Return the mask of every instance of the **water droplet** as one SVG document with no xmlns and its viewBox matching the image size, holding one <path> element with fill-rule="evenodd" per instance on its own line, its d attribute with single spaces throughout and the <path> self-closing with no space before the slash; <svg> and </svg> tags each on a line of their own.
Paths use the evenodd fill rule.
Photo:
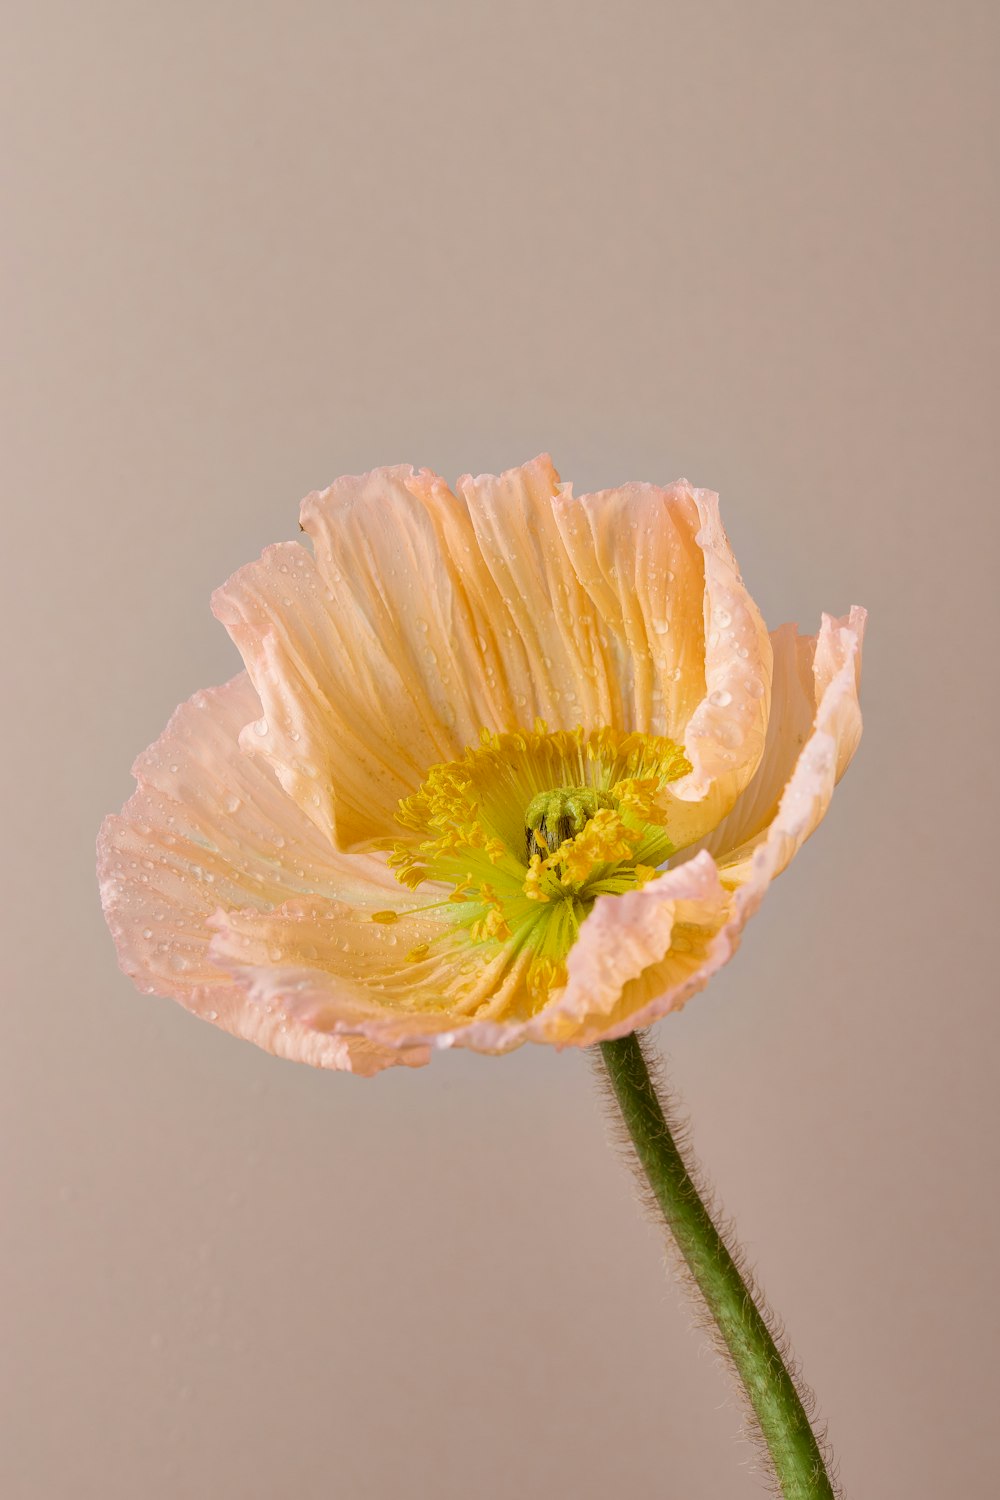
<svg viewBox="0 0 1000 1500">
<path fill-rule="evenodd" d="M 732 701 L 732 695 L 727 689 L 715 689 L 709 696 L 709 701 L 713 706 L 720 707 L 727 707 Z"/>
</svg>

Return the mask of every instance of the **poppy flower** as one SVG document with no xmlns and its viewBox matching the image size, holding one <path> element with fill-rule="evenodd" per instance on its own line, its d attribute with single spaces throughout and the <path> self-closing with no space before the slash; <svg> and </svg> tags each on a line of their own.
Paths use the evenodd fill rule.
<svg viewBox="0 0 1000 1500">
<path fill-rule="evenodd" d="M 139 786 L 120 814 L 106 819 L 98 842 L 102 901 L 123 968 L 144 991 L 173 997 L 199 1016 L 287 1058 L 368 1075 L 394 1064 L 419 1065 L 451 1045 L 501 1054 L 527 1041 L 582 1046 L 625 1035 L 682 1006 L 735 952 L 743 926 L 825 812 L 862 732 L 857 693 L 864 611 L 824 619 L 816 637 L 786 625 L 770 634 L 743 583 L 719 518 L 717 496 L 681 481 L 664 488 L 637 483 L 577 498 L 544 456 L 499 476 L 464 477 L 453 491 L 432 472 L 397 466 L 341 479 L 302 502 L 301 525 L 312 545 L 277 543 L 218 589 L 212 606 L 241 653 L 246 671 L 184 703 L 133 769 Z"/>
</svg>

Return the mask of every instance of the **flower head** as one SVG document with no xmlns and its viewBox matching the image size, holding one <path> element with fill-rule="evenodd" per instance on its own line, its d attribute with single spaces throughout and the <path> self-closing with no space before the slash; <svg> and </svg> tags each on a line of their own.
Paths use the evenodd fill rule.
<svg viewBox="0 0 1000 1500">
<path fill-rule="evenodd" d="M 123 967 L 145 991 L 174 996 L 196 1013 L 283 1056 L 368 1074 L 396 1063 L 421 1065 L 441 1046 L 503 1052 L 529 1040 L 579 1046 L 627 1033 L 682 1005 L 730 956 L 765 890 L 820 821 L 861 736 L 857 692 L 864 611 L 824 621 L 817 637 L 767 631 L 741 579 L 709 491 L 638 484 L 575 498 L 545 457 L 500 476 L 465 477 L 454 494 L 435 474 L 399 467 L 341 480 L 302 503 L 301 522 L 313 545 L 274 545 L 217 591 L 213 607 L 241 652 L 247 671 L 185 703 L 134 768 L 139 788 L 98 840 L 102 899 Z"/>
</svg>

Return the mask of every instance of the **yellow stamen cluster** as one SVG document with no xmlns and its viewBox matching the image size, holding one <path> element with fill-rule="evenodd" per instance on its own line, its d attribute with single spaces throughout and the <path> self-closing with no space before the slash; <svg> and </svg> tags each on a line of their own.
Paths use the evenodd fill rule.
<svg viewBox="0 0 1000 1500">
<path fill-rule="evenodd" d="M 538 720 L 531 731 L 480 734 L 480 744 L 455 761 L 432 767 L 419 791 L 400 803 L 397 820 L 408 835 L 393 846 L 389 861 L 401 883 L 413 889 L 427 881 L 439 889 L 430 906 L 448 906 L 454 914 L 450 929 L 465 931 L 472 942 L 507 947 L 512 962 L 522 952 L 528 955 L 527 980 L 531 994 L 542 997 L 563 980 L 565 956 L 597 897 L 637 888 L 653 877 L 674 849 L 666 825 L 664 787 L 691 769 L 679 747 L 668 739 L 603 729 L 552 732 Z M 375 913 L 373 921 L 390 921 L 388 913 Z"/>
</svg>

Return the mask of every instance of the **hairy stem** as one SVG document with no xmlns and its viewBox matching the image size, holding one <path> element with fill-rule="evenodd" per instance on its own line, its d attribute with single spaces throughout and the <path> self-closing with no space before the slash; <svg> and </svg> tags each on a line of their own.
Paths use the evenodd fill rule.
<svg viewBox="0 0 1000 1500">
<path fill-rule="evenodd" d="M 751 1277 L 743 1273 L 704 1201 L 667 1120 L 669 1115 L 659 1097 L 638 1035 L 600 1043 L 600 1052 L 621 1117 L 653 1197 L 694 1280 L 738 1376 L 752 1411 L 784 1500 L 834 1500 L 836 1493 L 795 1379 L 778 1344 Z"/>
</svg>

